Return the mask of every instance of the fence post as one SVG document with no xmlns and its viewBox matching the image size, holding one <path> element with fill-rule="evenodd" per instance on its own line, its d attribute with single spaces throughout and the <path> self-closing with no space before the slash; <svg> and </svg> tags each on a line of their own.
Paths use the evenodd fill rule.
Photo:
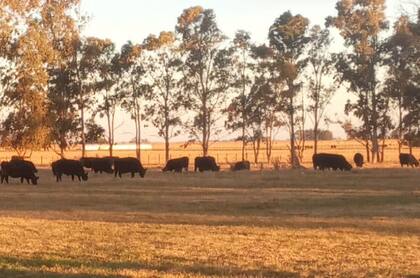
<svg viewBox="0 0 420 278">
<path fill-rule="evenodd" d="M 150 154 L 148 154 L 148 164 L 150 167 Z"/>
<path fill-rule="evenodd" d="M 41 165 L 43 165 L 43 156 L 41 156 Z"/>
</svg>

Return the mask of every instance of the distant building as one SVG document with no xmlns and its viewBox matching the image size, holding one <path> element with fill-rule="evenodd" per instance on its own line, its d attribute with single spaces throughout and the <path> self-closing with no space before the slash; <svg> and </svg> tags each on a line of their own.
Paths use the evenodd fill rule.
<svg viewBox="0 0 420 278">
<path fill-rule="evenodd" d="M 107 144 L 87 144 L 86 147 L 86 151 L 108 151 L 109 149 L 109 145 Z M 116 144 L 112 147 L 114 151 L 135 151 L 136 149 L 136 144 Z M 151 144 L 141 144 L 140 146 L 141 150 L 151 150 L 153 149 Z"/>
</svg>

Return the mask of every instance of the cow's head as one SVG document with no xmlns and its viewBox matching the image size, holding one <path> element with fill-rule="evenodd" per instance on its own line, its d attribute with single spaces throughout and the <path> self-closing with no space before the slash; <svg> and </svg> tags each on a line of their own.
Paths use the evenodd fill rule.
<svg viewBox="0 0 420 278">
<path fill-rule="evenodd" d="M 37 185 L 38 183 L 38 179 L 40 178 L 35 176 L 31 178 L 31 181 L 33 185 Z"/>
<path fill-rule="evenodd" d="M 352 165 L 347 162 L 344 168 L 346 171 L 351 171 L 353 167 L 352 166 Z"/>
<path fill-rule="evenodd" d="M 82 179 L 83 181 L 87 181 L 88 179 L 88 173 L 84 172 L 82 175 Z"/>
<path fill-rule="evenodd" d="M 139 173 L 140 173 L 141 178 L 144 178 L 147 171 L 147 169 L 143 168 L 141 168 Z"/>
</svg>

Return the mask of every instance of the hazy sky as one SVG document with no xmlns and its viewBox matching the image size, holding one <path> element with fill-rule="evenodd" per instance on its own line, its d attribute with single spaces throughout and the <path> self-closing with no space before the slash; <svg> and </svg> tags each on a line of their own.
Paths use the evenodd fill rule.
<svg viewBox="0 0 420 278">
<path fill-rule="evenodd" d="M 279 15 L 288 10 L 295 14 L 299 13 L 310 19 L 310 24 L 323 24 L 327 16 L 336 14 L 335 7 L 336 0 L 210 0 L 129 0 L 82 0 L 83 12 L 90 16 L 90 21 L 85 30 L 85 34 L 99 37 L 112 39 L 119 47 L 127 41 L 142 42 L 149 33 L 157 34 L 163 30 L 170 31 L 174 30 L 177 18 L 185 8 L 198 5 L 215 10 L 216 15 L 219 26 L 228 37 L 233 37 L 234 32 L 241 29 L 251 32 L 253 40 L 260 43 L 265 42 L 269 27 Z M 133 126 L 128 116 L 122 114 L 117 124 L 124 122 L 123 126 L 116 132 L 117 138 L 120 142 L 134 137 Z M 394 21 L 402 9 L 402 5 L 410 1 L 387 0 L 387 12 L 389 20 Z M 328 114 L 333 117 L 336 113 L 342 114 L 343 106 L 348 96 L 342 93 L 333 99 L 333 103 Z M 153 141 L 158 139 L 151 128 L 147 128 L 144 136 Z M 336 127 L 330 126 L 336 135 L 343 136 L 343 131 Z M 281 137 L 287 136 L 282 132 Z"/>
</svg>

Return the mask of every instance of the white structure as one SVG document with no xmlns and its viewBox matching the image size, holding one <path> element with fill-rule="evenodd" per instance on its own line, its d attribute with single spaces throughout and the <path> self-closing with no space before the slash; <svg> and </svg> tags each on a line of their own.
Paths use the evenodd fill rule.
<svg viewBox="0 0 420 278">
<path fill-rule="evenodd" d="M 86 151 L 108 151 L 109 149 L 109 145 L 107 144 L 87 144 L 86 147 Z M 134 144 L 116 144 L 113 146 L 113 150 L 118 151 L 135 151 L 136 149 L 136 145 Z M 141 144 L 140 146 L 141 150 L 152 150 L 152 145 L 150 144 Z"/>
</svg>

